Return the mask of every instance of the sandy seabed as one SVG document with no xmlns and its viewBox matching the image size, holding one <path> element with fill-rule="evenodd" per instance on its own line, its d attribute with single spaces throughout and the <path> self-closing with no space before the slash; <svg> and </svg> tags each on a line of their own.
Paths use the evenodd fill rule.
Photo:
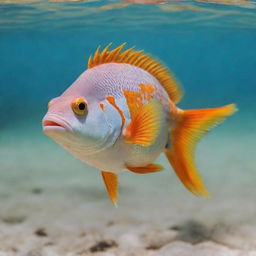
<svg viewBox="0 0 256 256">
<path fill-rule="evenodd" d="M 26 125 L 1 130 L 0 143 L 0 256 L 77 256 L 81 255 L 110 256 L 223 256 L 256 256 L 256 224 L 255 147 L 252 136 L 248 133 L 228 133 L 226 128 L 214 131 L 203 140 L 197 150 L 197 163 L 208 189 L 212 195 L 211 199 L 198 198 L 192 195 L 183 188 L 163 156 L 157 161 L 165 166 L 165 171 L 157 174 L 141 175 L 125 172 L 120 174 L 120 194 L 117 208 L 113 207 L 108 198 L 99 172 L 74 158 L 40 132 L 40 124 L 28 130 Z"/>
</svg>

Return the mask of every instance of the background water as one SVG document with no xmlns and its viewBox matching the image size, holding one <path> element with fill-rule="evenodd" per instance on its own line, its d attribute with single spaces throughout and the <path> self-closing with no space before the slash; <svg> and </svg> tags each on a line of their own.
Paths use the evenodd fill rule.
<svg viewBox="0 0 256 256">
<path fill-rule="evenodd" d="M 0 200 L 0 252 L 10 255 L 26 255 L 33 250 L 43 251 L 43 255 L 48 255 L 50 250 L 58 255 L 74 255 L 78 251 L 86 250 L 102 237 L 117 239 L 121 251 L 114 255 L 129 255 L 121 253 L 131 250 L 136 255 L 147 255 L 158 252 L 145 249 L 149 242 L 143 238 L 145 234 L 161 234 L 174 225 L 182 225 L 172 240 L 193 243 L 195 235 L 194 225 L 202 241 L 207 240 L 226 246 L 228 253 L 246 253 L 238 255 L 253 255 L 256 250 L 256 207 L 255 203 L 256 189 L 256 46 L 256 3 L 247 1 L 230 4 L 222 4 L 187 1 L 180 1 L 158 5 L 134 5 L 116 1 L 95 1 L 71 3 L 39 1 L 28 3 L 13 3 L 0 3 Z M 163 156 L 158 160 L 166 167 L 166 171 L 155 175 L 137 175 L 125 173 L 120 176 L 121 189 L 118 209 L 114 209 L 108 200 L 98 171 L 76 160 L 41 132 L 41 120 L 47 109 L 48 100 L 62 93 L 87 67 L 87 59 L 99 45 L 105 46 L 111 41 L 115 47 L 124 42 L 129 46 L 137 46 L 161 60 L 174 72 L 184 89 L 185 95 L 179 106 L 186 109 L 193 108 L 215 107 L 235 102 L 240 110 L 205 137 L 198 147 L 196 157 L 199 168 L 213 199 L 196 198 L 183 188 Z M 47 238 L 36 237 L 34 231 L 39 228 L 47 229 Z M 136 233 L 143 245 L 132 244 L 128 235 Z M 82 232 L 97 235 L 91 240 L 82 236 Z"/>
</svg>

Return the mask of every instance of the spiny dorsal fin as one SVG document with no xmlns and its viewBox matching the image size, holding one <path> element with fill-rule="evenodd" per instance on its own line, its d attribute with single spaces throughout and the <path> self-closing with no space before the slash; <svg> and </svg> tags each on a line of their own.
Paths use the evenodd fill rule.
<svg viewBox="0 0 256 256">
<path fill-rule="evenodd" d="M 170 98 L 174 103 L 178 103 L 183 96 L 182 91 L 174 77 L 168 69 L 158 61 L 147 54 L 143 53 L 143 51 L 135 51 L 133 47 L 126 50 L 122 52 L 123 49 L 126 44 L 125 42 L 113 50 L 109 50 L 110 44 L 101 51 L 99 46 L 94 55 L 89 57 L 88 64 L 88 69 L 92 68 L 98 65 L 109 63 L 123 63 L 133 65 L 145 70 L 155 77 L 161 84 L 164 88 L 168 94 Z"/>
</svg>

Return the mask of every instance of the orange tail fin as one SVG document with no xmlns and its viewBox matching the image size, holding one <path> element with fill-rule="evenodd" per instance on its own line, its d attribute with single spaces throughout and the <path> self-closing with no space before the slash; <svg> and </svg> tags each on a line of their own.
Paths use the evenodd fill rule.
<svg viewBox="0 0 256 256">
<path fill-rule="evenodd" d="M 209 195 L 197 171 L 194 161 L 194 157 L 195 147 L 197 143 L 204 134 L 212 128 L 222 121 L 227 117 L 235 112 L 236 108 L 234 104 L 230 104 L 223 107 L 216 108 L 210 109 L 188 110 L 182 111 L 180 112 L 176 126 L 172 129 L 170 139 L 170 149 L 166 149 L 165 153 L 170 163 L 181 181 L 185 186 L 189 190 L 196 195 L 210 196 Z"/>
</svg>

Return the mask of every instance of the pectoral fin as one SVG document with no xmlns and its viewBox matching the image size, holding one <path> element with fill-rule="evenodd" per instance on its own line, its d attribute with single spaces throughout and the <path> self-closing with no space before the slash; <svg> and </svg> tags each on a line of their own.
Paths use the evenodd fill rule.
<svg viewBox="0 0 256 256">
<path fill-rule="evenodd" d="M 142 167 L 131 167 L 127 166 L 126 168 L 130 171 L 138 174 L 144 174 L 158 172 L 164 169 L 163 168 L 161 165 L 157 164 L 149 164 L 149 165 Z"/>
<path fill-rule="evenodd" d="M 117 201 L 118 193 L 118 176 L 115 174 L 110 172 L 102 171 L 102 176 L 107 190 L 110 198 L 112 202 L 115 206 L 117 206 L 116 201 Z"/>
<path fill-rule="evenodd" d="M 131 115 L 132 119 L 130 123 L 126 128 L 124 132 L 124 137 L 127 142 L 137 144 L 143 146 L 149 146 L 153 144 L 158 136 L 160 131 L 161 123 L 163 122 L 164 118 L 162 107 L 156 100 L 151 100 L 146 104 L 144 105 L 136 111 L 135 115 Z"/>
</svg>

